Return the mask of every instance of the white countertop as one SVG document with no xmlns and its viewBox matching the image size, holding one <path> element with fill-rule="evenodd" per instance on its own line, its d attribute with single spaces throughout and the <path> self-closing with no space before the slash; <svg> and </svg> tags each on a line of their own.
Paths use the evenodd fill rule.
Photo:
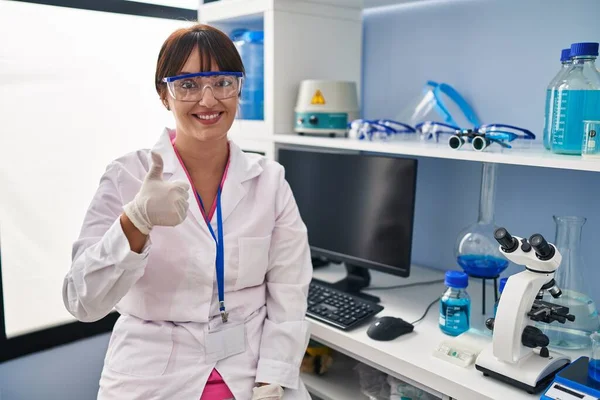
<svg viewBox="0 0 600 400">
<path fill-rule="evenodd" d="M 449 338 L 441 332 L 438 326 L 439 308 L 434 304 L 425 319 L 415 325 L 415 331 L 388 342 L 376 341 L 369 338 L 366 333 L 369 323 L 346 332 L 314 320 L 310 319 L 312 338 L 360 361 L 425 390 L 440 397 L 444 394 L 460 400 L 478 400 L 497 399 L 526 400 L 539 399 L 541 394 L 533 395 L 483 375 L 472 366 L 464 368 L 434 357 L 432 353 L 439 343 Z M 381 303 L 385 308 L 378 316 L 390 316 L 399 317 L 409 322 L 420 318 L 428 305 L 443 293 L 445 287 L 443 283 L 386 290 L 363 291 L 380 297 Z M 371 270 L 371 287 L 400 285 L 442 279 L 443 271 L 413 266 L 410 278 L 401 278 Z M 471 319 L 473 326 L 483 328 L 483 321 L 487 318 L 481 315 L 481 282 L 472 279 L 467 290 L 472 300 Z M 333 265 L 315 269 L 314 278 L 328 282 L 334 282 L 345 276 L 345 268 L 341 265 Z M 493 287 L 489 286 L 486 296 L 488 300 L 486 311 L 490 315 L 493 305 Z M 574 358 L 582 354 L 568 353 Z"/>
</svg>

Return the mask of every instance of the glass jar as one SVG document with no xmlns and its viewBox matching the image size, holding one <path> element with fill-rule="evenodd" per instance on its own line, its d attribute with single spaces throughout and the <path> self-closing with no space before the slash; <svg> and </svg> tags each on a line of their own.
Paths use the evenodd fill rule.
<svg viewBox="0 0 600 400">
<path fill-rule="evenodd" d="M 463 272 L 457 271 L 447 271 L 445 277 L 445 284 L 448 288 L 443 294 L 440 300 L 440 307 L 439 326 L 443 333 L 452 336 L 457 336 L 469 330 L 470 328 L 470 307 L 471 301 L 466 289 L 468 285 L 468 275 Z"/>
<path fill-rule="evenodd" d="M 550 346 L 567 349 L 579 349 L 588 348 L 591 344 L 590 335 L 600 329 L 600 321 L 595 303 L 590 297 L 593 292 L 590 280 L 585 280 L 586 270 L 581 251 L 581 242 L 582 228 L 586 222 L 586 218 L 577 216 L 553 216 L 556 226 L 556 235 L 554 244 L 562 255 L 562 261 L 554 276 L 557 285 L 562 291 L 562 296 L 556 299 L 545 292 L 543 300 L 569 308 L 569 313 L 575 315 L 575 321 L 562 324 L 555 322 L 550 324 L 536 323 L 537 327 L 541 329 L 550 339 Z"/>
</svg>

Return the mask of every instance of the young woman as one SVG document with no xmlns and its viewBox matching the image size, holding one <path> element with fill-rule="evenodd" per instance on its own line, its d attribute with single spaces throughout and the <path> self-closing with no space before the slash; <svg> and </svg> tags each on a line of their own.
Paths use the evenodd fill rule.
<svg viewBox="0 0 600 400">
<path fill-rule="evenodd" d="M 140 150 L 117 159 L 108 166 L 90 206 L 73 249 L 73 264 L 64 281 L 63 296 L 66 309 L 81 321 L 96 321 L 115 309 L 121 314 L 113 329 L 100 382 L 99 399 L 176 399 L 180 400 L 311 399 L 299 377 L 299 368 L 309 337 L 305 316 L 308 286 L 313 274 L 306 230 L 281 165 L 263 157 L 244 153 L 226 136 L 234 120 L 243 83 L 243 64 L 233 42 L 221 31 L 201 24 L 174 32 L 161 48 L 157 64 L 155 86 L 162 102 L 174 115 L 176 130 L 166 129 L 152 150 Z"/>
</svg>

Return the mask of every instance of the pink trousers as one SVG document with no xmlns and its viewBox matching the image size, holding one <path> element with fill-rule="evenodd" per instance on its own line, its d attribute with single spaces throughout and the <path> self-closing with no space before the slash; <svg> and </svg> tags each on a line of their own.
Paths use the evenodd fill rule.
<svg viewBox="0 0 600 400">
<path fill-rule="evenodd" d="M 234 399 L 233 395 L 223 380 L 221 376 L 216 369 L 213 369 L 208 379 L 200 400 L 221 400 Z"/>
</svg>

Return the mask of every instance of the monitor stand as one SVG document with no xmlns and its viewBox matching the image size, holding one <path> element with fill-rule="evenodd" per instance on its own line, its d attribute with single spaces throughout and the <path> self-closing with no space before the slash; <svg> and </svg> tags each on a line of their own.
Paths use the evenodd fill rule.
<svg viewBox="0 0 600 400">
<path fill-rule="evenodd" d="M 361 292 L 361 289 L 365 289 L 369 286 L 371 279 L 370 273 L 367 268 L 351 265 L 346 263 L 347 277 L 330 285 L 334 288 L 340 290 L 357 297 L 376 303 L 380 303 L 380 298 L 372 295 Z"/>
</svg>

